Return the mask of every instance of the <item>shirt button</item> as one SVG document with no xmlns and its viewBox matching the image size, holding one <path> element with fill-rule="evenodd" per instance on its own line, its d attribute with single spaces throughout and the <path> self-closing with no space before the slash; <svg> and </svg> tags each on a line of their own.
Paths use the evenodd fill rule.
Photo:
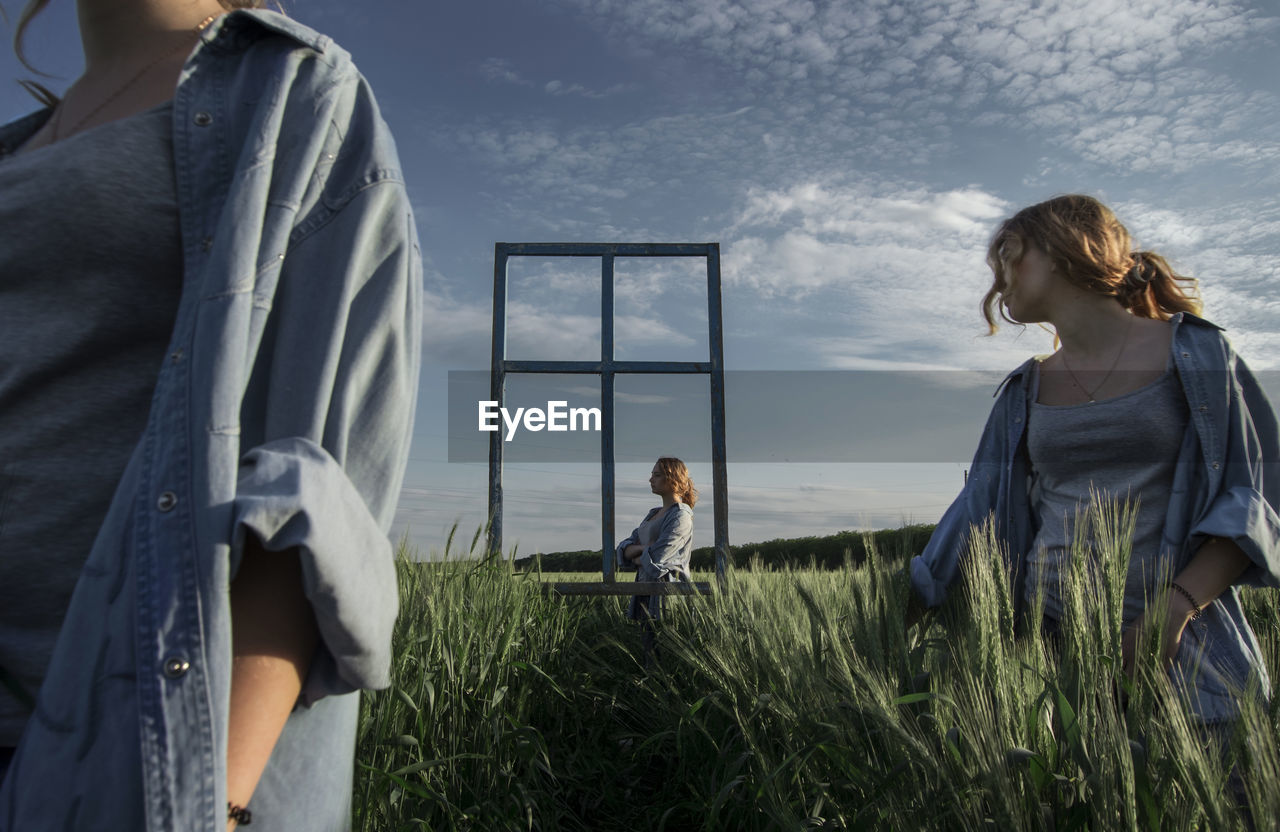
<svg viewBox="0 0 1280 832">
<path fill-rule="evenodd" d="M 156 505 L 158 510 L 162 512 L 170 512 L 177 504 L 177 497 L 172 491 L 165 491 L 158 497 Z"/>
<path fill-rule="evenodd" d="M 1211 464 L 1211 468 L 1214 470 L 1218 470 L 1220 466 L 1219 461 L 1215 461 Z"/>
<path fill-rule="evenodd" d="M 190 663 L 186 660 L 180 657 L 175 656 L 165 660 L 163 667 L 163 671 L 165 676 L 171 679 L 176 679 L 182 677 L 190 669 Z"/>
<path fill-rule="evenodd" d="M 202 127 L 207 126 L 212 123 L 213 119 L 212 115 L 206 111 L 200 111 L 195 114 L 193 120 L 196 125 Z"/>
<path fill-rule="evenodd" d="M 204 252 L 207 252 L 211 250 L 213 245 L 213 238 L 210 236 L 205 236 L 201 241 L 201 247 Z"/>
<path fill-rule="evenodd" d="M 1203 413 L 1203 412 L 1207 412 L 1208 408 L 1204 405 L 1199 406 L 1199 411 Z"/>
</svg>

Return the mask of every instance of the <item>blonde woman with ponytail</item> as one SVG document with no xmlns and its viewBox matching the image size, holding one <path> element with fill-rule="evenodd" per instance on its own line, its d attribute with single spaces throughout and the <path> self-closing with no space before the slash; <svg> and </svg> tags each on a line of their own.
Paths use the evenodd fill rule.
<svg viewBox="0 0 1280 832">
<path fill-rule="evenodd" d="M 1090 549 L 1092 528 L 1075 528 L 1094 494 L 1136 504 L 1135 532 L 1124 593 L 1123 662 L 1131 669 L 1136 638 L 1148 616 L 1165 621 L 1160 646 L 1176 684 L 1182 687 L 1199 722 L 1208 728 L 1229 726 L 1239 713 L 1239 697 L 1257 681 L 1262 692 L 1270 690 L 1258 645 L 1240 606 L 1237 586 L 1280 586 L 1280 437 L 1271 403 L 1218 327 L 1201 318 L 1196 280 L 1177 274 L 1160 254 L 1134 249 L 1130 235 L 1111 210 L 1092 197 L 1068 194 L 1028 207 L 999 225 L 986 255 L 994 280 L 980 307 L 992 333 L 997 320 L 1051 326 L 1059 346 L 1052 355 L 1028 360 L 1007 378 L 987 425 L 963 492 L 942 518 L 925 551 L 911 562 L 911 580 L 919 602 L 930 608 L 941 603 L 958 575 L 971 530 L 991 518 L 1010 558 L 1010 580 L 1020 628 L 1037 627 L 1054 638 L 1068 604 L 1061 586 L 1077 539 Z M 1044 619 L 1027 622 L 1028 599 L 1043 592 Z"/>
<path fill-rule="evenodd" d="M 387 536 L 407 456 L 418 367 L 421 268 L 415 230 L 395 148 L 366 81 L 334 42 L 254 0 L 76 0 L 86 71 L 59 95 L 28 81 L 40 107 L 0 131 L 0 509 L 0 830 L 87 829 L 174 830 L 332 830 L 348 828 L 359 690 L 387 686 L 397 597 L 393 551 Z M 32 0 L 20 15 L 15 46 L 22 60 L 21 34 L 48 0 Z"/>
</svg>

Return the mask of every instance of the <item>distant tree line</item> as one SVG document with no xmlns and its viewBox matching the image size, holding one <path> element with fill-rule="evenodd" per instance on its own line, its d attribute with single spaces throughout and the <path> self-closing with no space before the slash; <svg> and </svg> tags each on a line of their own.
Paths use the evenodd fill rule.
<svg viewBox="0 0 1280 832">
<path fill-rule="evenodd" d="M 811 567 L 830 569 L 840 568 L 848 561 L 857 566 L 865 559 L 867 537 L 873 538 L 876 551 L 886 560 L 898 560 L 917 554 L 922 550 L 934 528 L 933 524 L 918 524 L 873 532 L 841 531 L 832 535 L 773 540 L 730 547 L 733 568 L 751 570 L 774 570 Z M 515 559 L 516 569 L 534 569 L 540 567 L 543 572 L 589 572 L 602 570 L 601 553 L 597 551 L 582 550 L 570 552 L 542 553 Z M 692 569 L 697 572 L 714 570 L 715 560 L 714 548 L 709 546 L 695 549 L 692 554 Z"/>
</svg>

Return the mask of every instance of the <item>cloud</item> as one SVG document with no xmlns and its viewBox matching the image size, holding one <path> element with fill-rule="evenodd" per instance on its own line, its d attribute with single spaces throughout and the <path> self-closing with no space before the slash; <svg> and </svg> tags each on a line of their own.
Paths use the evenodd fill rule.
<svg viewBox="0 0 1280 832">
<path fill-rule="evenodd" d="M 839 182 L 830 178 L 820 183 L 806 182 L 779 189 L 752 188 L 736 220 L 724 257 L 725 279 L 732 291 L 762 295 L 775 304 L 807 309 L 812 322 L 802 330 L 810 357 L 821 366 L 842 369 L 918 369 L 952 367 L 988 367 L 1009 361 L 1014 349 L 1008 338 L 980 344 L 957 334 L 982 332 L 975 309 L 990 280 L 982 256 L 994 222 L 1011 211 L 1008 201 L 978 186 L 943 191 L 906 183 Z"/>
<path fill-rule="evenodd" d="M 615 84 L 602 90 L 594 89 L 579 83 L 565 83 L 559 80 L 553 80 L 546 83 L 543 88 L 546 93 L 555 96 L 577 96 L 589 99 L 602 99 L 614 96 L 634 89 L 634 85 L 625 83 Z"/>
<path fill-rule="evenodd" d="M 493 207 L 516 224 L 571 239 L 674 239 L 697 235 L 723 241 L 727 310 L 764 303 L 772 314 L 736 312 L 749 328 L 829 367 L 992 366 L 1052 345 L 1039 331 L 1010 328 L 995 340 L 985 340 L 976 305 L 990 283 L 981 252 L 995 221 L 1028 200 L 1060 190 L 1114 188 L 1138 235 L 1203 275 L 1210 314 L 1239 327 L 1241 343 L 1271 346 L 1277 230 L 1274 185 L 1280 176 L 1279 97 L 1233 57 L 1265 51 L 1280 19 L 1234 1 L 1173 0 L 1140 8 L 1114 0 L 1057 0 L 1032 6 L 993 0 L 924 0 L 912 4 L 786 0 L 554 0 L 602 29 L 606 41 L 649 52 L 648 65 L 674 66 L 707 84 L 671 105 L 682 78 L 643 77 L 637 87 L 662 101 L 622 113 L 591 112 L 571 119 L 542 115 L 507 121 L 484 117 L 439 129 L 440 142 L 474 155 L 502 186 Z M 619 274 L 615 297 L 639 318 L 654 319 L 660 276 Z M 570 81 L 539 84 L 550 94 L 579 94 Z M 1217 193 L 1205 182 L 1231 181 L 1235 191 Z"/>
<path fill-rule="evenodd" d="M 503 58 L 491 57 L 480 62 L 477 66 L 477 70 L 482 77 L 489 81 L 529 87 L 534 86 L 534 82 L 526 78 L 515 68 L 511 62 Z"/>
<path fill-rule="evenodd" d="M 557 79 L 544 82 L 536 82 L 522 73 L 512 62 L 504 58 L 490 57 L 479 62 L 475 67 L 479 75 L 490 82 L 533 88 L 539 88 L 545 93 L 552 96 L 574 96 L 590 99 L 603 99 L 634 90 L 636 85 L 628 83 L 618 83 L 603 89 L 596 89 L 580 83 L 562 81 Z"/>
<path fill-rule="evenodd" d="M 922 0 L 908 4 L 734 0 L 677 3 L 661 0 L 559 0 L 564 5 L 592 17 L 615 38 L 647 38 L 657 49 L 688 50 L 734 69 L 756 99 L 803 111 L 809 127 L 830 138 L 843 122 L 869 127 L 878 135 L 893 135 L 908 153 L 928 150 L 937 137 L 911 135 L 934 117 L 956 130 L 969 129 L 978 110 L 985 122 L 1026 133 L 1042 131 L 1048 142 L 1090 161 L 1137 171 L 1183 172 L 1205 162 L 1244 165 L 1266 173 L 1280 157 L 1280 145 L 1267 127 L 1280 112 L 1280 100 L 1271 89 L 1252 91 L 1232 74 L 1230 55 L 1244 46 L 1264 50 L 1280 19 L 1237 2 L 1177 0 L 1141 6 L 1109 0 L 1064 0 L 1033 5 L 999 0 Z M 832 109 L 817 102 L 825 94 L 857 105 Z"/>
<path fill-rule="evenodd" d="M 676 399 L 671 396 L 656 394 L 650 394 L 632 393 L 615 390 L 614 397 L 615 403 L 633 405 L 664 405 L 673 403 Z M 587 397 L 600 397 L 600 386 L 580 385 L 559 388 L 566 393 Z"/>
<path fill-rule="evenodd" d="M 600 353 L 600 319 L 598 313 L 582 314 L 567 313 L 558 309 L 554 297 L 547 296 L 537 302 L 509 302 L 507 321 L 507 357 L 513 359 L 561 360 L 598 360 Z M 490 303 L 459 301 L 444 292 L 427 289 L 424 298 L 423 350 L 431 362 L 459 366 L 487 366 L 490 357 L 492 316 Z M 695 339 L 656 316 L 617 315 L 615 319 L 615 345 L 618 350 L 633 349 L 638 353 L 646 346 L 688 346 L 696 343 Z"/>
<path fill-rule="evenodd" d="M 478 367 L 487 365 L 489 358 L 489 335 L 491 327 L 491 311 L 483 304 L 457 301 L 445 294 L 427 289 L 423 299 L 423 351 L 428 361 L 462 367 Z"/>
<path fill-rule="evenodd" d="M 483 117 L 470 124 L 446 126 L 436 130 L 431 139 L 445 152 L 463 152 L 473 157 L 496 176 L 509 193 L 507 204 L 548 216 L 594 208 L 609 217 L 614 209 L 633 209 L 638 196 L 646 202 L 665 197 L 675 202 L 682 189 L 697 183 L 736 181 L 741 172 L 741 161 L 759 146 L 758 123 L 748 117 L 752 107 L 741 108 L 653 114 L 620 123 L 601 122 L 588 118 L 565 123 L 549 117 L 514 122 Z"/>
<path fill-rule="evenodd" d="M 1204 315 L 1224 327 L 1238 350 L 1255 369 L 1280 369 L 1280 266 L 1275 255 L 1280 239 L 1280 201 L 1274 200 L 1228 204 L 1220 206 L 1204 205 L 1174 208 L 1137 201 L 1118 203 L 1114 208 L 1135 237 L 1140 247 L 1153 249 L 1169 258 L 1177 272 L 1198 278 L 1205 306 Z"/>
<path fill-rule="evenodd" d="M 845 369 L 993 368 L 1011 365 L 1030 351 L 1051 351 L 1051 341 L 1037 328 L 1005 327 L 998 339 L 968 338 L 984 330 L 975 310 L 990 281 L 983 259 L 986 241 L 997 220 L 1017 207 L 981 187 L 942 191 L 893 182 L 834 184 L 832 179 L 776 189 L 753 188 L 733 225 L 737 234 L 725 248 L 725 273 L 728 286 L 809 311 L 805 342 L 821 366 Z M 1238 348 L 1259 368 L 1280 366 L 1276 349 L 1280 344 L 1280 267 L 1273 256 L 1280 237 L 1280 200 L 1220 206 L 1151 204 L 1139 201 L 1117 202 L 1113 207 L 1132 232 L 1137 245 L 1164 253 L 1182 273 L 1200 277 L 1207 315 L 1232 330 Z M 849 334 L 822 328 L 818 321 L 846 318 Z"/>
<path fill-rule="evenodd" d="M 933 193 L 922 187 L 887 193 L 878 192 L 873 186 L 859 185 L 840 187 L 811 181 L 779 190 L 753 188 L 748 192 L 746 204 L 732 227 L 736 230 L 757 225 L 776 226 L 787 220 L 810 234 L 831 234 L 890 242 L 932 237 L 939 233 L 972 239 L 974 235 L 988 233 L 991 221 L 1003 215 L 1008 207 L 1005 201 L 976 187 Z"/>
<path fill-rule="evenodd" d="M 1230 61 L 1237 49 L 1262 49 L 1280 19 L 1231 1 L 1172 0 L 1141 10 L 1115 0 L 1060 0 L 1031 7 L 994 0 L 925 0 L 910 4 L 803 2 L 799 0 L 554 0 L 577 17 L 592 21 L 617 48 L 646 49 L 650 75 L 636 75 L 637 108 L 499 118 L 483 115 L 436 128 L 434 138 L 441 151 L 469 153 L 498 182 L 493 210 L 519 224 L 561 235 L 670 238 L 687 234 L 694 221 L 680 206 L 715 200 L 727 206 L 742 198 L 744 177 L 774 193 L 797 181 L 821 182 L 833 172 L 876 171 L 954 191 L 988 146 L 1010 148 L 1010 164 L 1030 167 L 1013 175 L 1027 186 L 1123 179 L 1175 183 L 1216 170 L 1249 177 L 1260 192 L 1280 182 L 1280 143 L 1272 126 L 1280 117 L 1280 96 Z M 505 59 L 491 58 L 481 65 L 493 79 L 535 87 L 553 96 L 597 97 L 621 92 L 623 84 L 601 89 L 565 79 L 533 83 Z M 721 233 L 725 214 L 699 218 L 709 234 Z M 1030 161 L 1016 158 L 1024 145 L 1038 150 Z"/>
</svg>

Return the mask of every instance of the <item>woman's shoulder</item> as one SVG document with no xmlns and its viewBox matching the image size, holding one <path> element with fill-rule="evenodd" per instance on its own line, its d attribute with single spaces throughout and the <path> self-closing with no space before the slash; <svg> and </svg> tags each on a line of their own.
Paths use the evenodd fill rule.
<svg viewBox="0 0 1280 832">
<path fill-rule="evenodd" d="M 694 523 L 693 508 L 682 502 L 676 502 L 671 508 L 660 520 L 660 533 L 664 536 L 674 535 L 683 537 L 692 533 Z"/>
<path fill-rule="evenodd" d="M 1039 364 L 1050 357 L 1046 355 L 1036 355 L 1027 359 L 1006 375 L 997 387 L 992 396 L 1000 401 L 1006 400 L 1015 390 L 1026 391 L 1036 378 Z"/>
<path fill-rule="evenodd" d="M 236 77 L 247 76 L 239 86 L 250 92 L 261 85 L 262 76 L 280 73 L 289 77 L 291 86 L 302 85 L 312 97 L 327 97 L 341 95 L 344 89 L 360 87 L 364 79 L 352 61 L 351 55 L 331 38 L 285 15 L 263 9 L 240 9 L 222 16 L 207 31 L 203 41 L 207 50 L 235 61 L 248 71 L 237 72 Z M 262 97 L 259 91 L 252 98 Z"/>
<path fill-rule="evenodd" d="M 239 9 L 221 17 L 217 24 L 210 27 L 210 37 L 216 41 L 223 41 L 230 49 L 243 48 L 270 35 L 281 36 L 324 57 L 325 64 L 350 64 L 350 54 L 329 37 L 283 14 L 264 9 Z"/>
<path fill-rule="evenodd" d="M 286 16 L 263 10 L 237 10 L 220 18 L 204 47 L 221 59 L 238 63 L 231 81 L 216 91 L 229 101 L 228 143 L 242 145 L 241 157 L 251 163 L 273 157 L 280 171 L 277 180 L 300 183 L 295 228 L 297 239 L 309 235 L 375 185 L 391 185 L 402 193 L 395 212 L 409 209 L 398 152 L 368 82 L 351 61 L 349 54 L 331 39 Z M 218 73 L 191 76 L 197 96 Z M 281 154 L 281 147 L 296 151 Z"/>
<path fill-rule="evenodd" d="M 671 506 L 670 510 L 665 513 L 662 518 L 662 522 L 670 522 L 672 518 L 684 516 L 692 517 L 693 513 L 693 508 L 686 503 L 677 501 Z M 663 506 L 657 506 L 649 511 L 645 517 L 646 521 L 650 520 L 663 511 Z"/>
<path fill-rule="evenodd" d="M 692 522 L 694 511 L 692 507 L 685 503 L 681 502 L 677 502 L 672 508 L 665 519 L 674 522 Z"/>
<path fill-rule="evenodd" d="M 1238 358 L 1224 328 L 1205 319 L 1189 313 L 1178 313 L 1169 322 L 1175 327 L 1172 342 L 1175 362 L 1180 358 L 1194 357 L 1200 369 L 1227 369 Z"/>
<path fill-rule="evenodd" d="M 1227 343 L 1226 330 L 1221 326 L 1202 317 L 1186 312 L 1180 312 L 1171 317 L 1168 322 L 1174 329 L 1174 341 L 1187 340 L 1210 343 Z"/>
</svg>

